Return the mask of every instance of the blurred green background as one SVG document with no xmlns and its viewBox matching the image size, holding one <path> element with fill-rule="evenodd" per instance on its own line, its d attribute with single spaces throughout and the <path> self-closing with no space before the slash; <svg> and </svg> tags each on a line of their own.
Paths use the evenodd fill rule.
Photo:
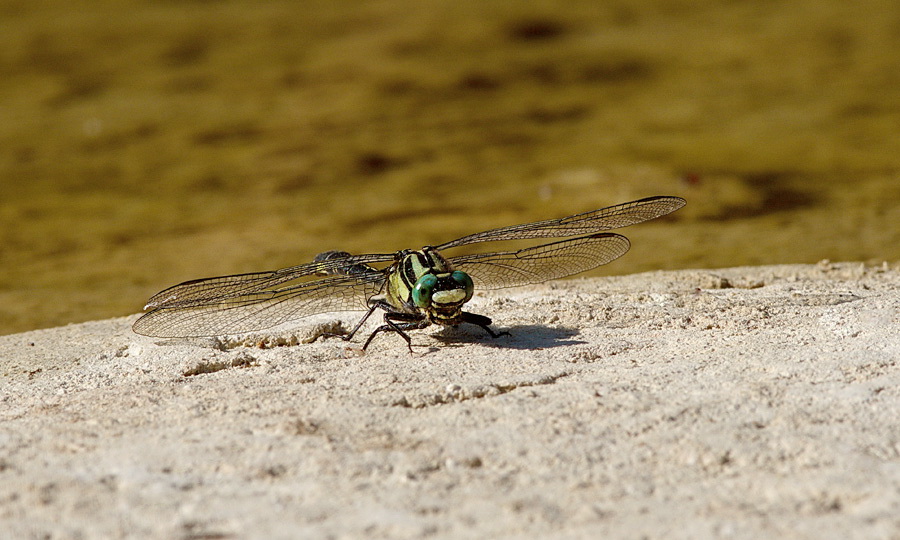
<svg viewBox="0 0 900 540">
<path fill-rule="evenodd" d="M 668 194 L 687 197 L 689 206 L 669 218 L 623 231 L 633 240 L 632 252 L 597 274 L 660 269 L 847 260 L 873 262 L 900 260 L 900 8 L 895 1 L 800 0 L 795 2 L 674 0 L 570 1 L 254 1 L 4 0 L 0 6 L 0 334 L 138 312 L 151 293 L 185 279 L 295 265 L 326 249 L 381 252 L 436 243 L 486 228 L 572 214 L 651 195 Z"/>
</svg>

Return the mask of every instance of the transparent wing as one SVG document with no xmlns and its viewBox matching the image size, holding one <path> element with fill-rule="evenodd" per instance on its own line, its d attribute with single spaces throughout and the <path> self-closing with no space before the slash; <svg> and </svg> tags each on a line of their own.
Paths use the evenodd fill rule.
<svg viewBox="0 0 900 540">
<path fill-rule="evenodd" d="M 496 289 L 537 283 L 569 276 L 589 270 L 610 262 L 623 255 L 629 250 L 630 242 L 626 237 L 612 233 L 600 233 L 592 235 L 555 242 L 514 251 L 467 255 L 448 259 L 454 269 L 468 273 L 473 279 L 476 289 Z"/>
<path fill-rule="evenodd" d="M 195 302 L 208 303 L 271 290 L 281 285 L 311 277 L 329 274 L 344 274 L 343 269 L 393 260 L 395 254 L 373 254 L 353 256 L 347 255 L 342 257 L 316 261 L 300 265 L 272 271 L 241 274 L 192 280 L 170 287 L 152 296 L 144 308 L 173 308 L 181 306 L 192 306 Z M 374 272 L 378 271 L 370 268 Z"/>
<path fill-rule="evenodd" d="M 655 196 L 562 218 L 500 228 L 473 234 L 436 246 L 438 251 L 464 245 L 480 242 L 537 238 L 548 238 L 581 235 L 586 235 L 636 224 L 666 215 L 684 206 L 687 202 L 682 198 L 670 196 Z"/>
<path fill-rule="evenodd" d="M 367 309 L 367 300 L 382 291 L 385 280 L 384 272 L 373 269 L 366 274 L 332 275 L 311 280 L 300 281 L 317 273 L 305 270 L 282 275 L 286 269 L 273 272 L 236 275 L 189 281 L 170 288 L 154 296 L 147 307 L 151 309 L 134 323 L 133 330 L 139 334 L 158 337 L 196 337 L 243 333 L 264 329 L 317 313 Z M 336 262 L 332 270 L 339 271 L 342 266 Z M 314 270 L 322 270 L 321 264 Z"/>
<path fill-rule="evenodd" d="M 134 325 L 134 331 L 143 335 L 163 337 L 208 336 L 256 331 L 278 325 L 288 321 L 323 312 L 367 309 L 367 300 L 382 291 L 388 270 L 379 270 L 367 265 L 395 260 L 395 254 L 376 254 L 352 256 L 344 252 L 325 252 L 310 263 L 274 271 L 218 277 L 189 281 L 169 288 L 151 297 L 145 309 L 150 309 Z M 449 259 L 455 267 L 470 274 L 479 288 L 492 289 L 536 283 L 576 274 L 607 263 L 626 253 L 630 245 L 626 237 L 601 231 L 632 225 L 668 214 L 682 207 L 686 201 L 677 197 L 652 197 L 563 218 L 501 228 L 469 235 L 435 247 L 440 250 L 478 242 L 587 235 L 515 251 L 462 256 Z"/>
</svg>

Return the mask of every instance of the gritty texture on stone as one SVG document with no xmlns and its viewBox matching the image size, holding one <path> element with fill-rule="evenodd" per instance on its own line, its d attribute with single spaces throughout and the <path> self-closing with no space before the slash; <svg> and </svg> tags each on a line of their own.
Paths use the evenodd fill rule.
<svg viewBox="0 0 900 540">
<path fill-rule="evenodd" d="M 476 294 L 469 310 L 492 317 L 496 328 L 512 335 L 492 339 L 476 326 L 412 332 L 414 355 L 397 335 L 379 336 L 364 355 L 359 349 L 364 332 L 351 343 L 332 338 L 303 343 L 326 329 L 351 327 L 358 314 L 326 314 L 241 339 L 157 340 L 130 333 L 135 316 L 0 337 L 0 528 L 13 538 L 313 538 L 524 538 L 528 537 L 659 538 L 898 538 L 900 522 L 900 272 L 887 267 L 826 264 L 680 271 L 550 283 L 546 285 Z"/>
</svg>

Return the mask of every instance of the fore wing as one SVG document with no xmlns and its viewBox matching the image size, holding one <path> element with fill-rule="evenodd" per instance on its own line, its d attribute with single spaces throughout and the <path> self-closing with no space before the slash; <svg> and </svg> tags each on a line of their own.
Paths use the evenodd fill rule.
<svg viewBox="0 0 900 540">
<path fill-rule="evenodd" d="M 499 228 L 462 237 L 434 247 L 439 250 L 480 242 L 540 238 L 547 238 L 586 235 L 636 224 L 666 215 L 685 206 L 685 199 L 671 196 L 655 196 L 562 218 Z"/>
<path fill-rule="evenodd" d="M 256 293 L 264 293 L 293 282 L 298 284 L 304 280 L 316 279 L 325 274 L 340 274 L 342 269 L 354 265 L 359 266 L 393 260 L 394 254 L 371 254 L 338 258 L 322 261 L 317 261 L 273 271 L 241 274 L 192 280 L 175 285 L 153 295 L 144 308 L 173 308 L 183 306 L 192 306 L 198 303 L 209 303 Z"/>
<path fill-rule="evenodd" d="M 454 269 L 468 273 L 475 283 L 476 288 L 487 289 L 497 289 L 532 284 L 565 277 L 589 270 L 605 264 L 623 255 L 628 251 L 630 244 L 626 237 L 612 233 L 599 233 L 587 236 L 559 241 L 514 251 L 467 255 L 450 258 L 449 261 Z"/>
</svg>

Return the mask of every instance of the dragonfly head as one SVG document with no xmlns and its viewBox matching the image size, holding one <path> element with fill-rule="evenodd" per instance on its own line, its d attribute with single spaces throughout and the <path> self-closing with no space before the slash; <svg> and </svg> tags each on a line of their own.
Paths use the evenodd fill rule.
<svg viewBox="0 0 900 540">
<path fill-rule="evenodd" d="M 411 298 L 414 304 L 433 316 L 439 319 L 434 322 L 440 322 L 440 319 L 447 319 L 447 324 L 457 324 L 450 320 L 459 316 L 461 306 L 472 298 L 474 290 L 473 281 L 467 273 L 459 271 L 438 274 L 430 273 L 423 274 L 416 282 L 411 292 Z"/>
</svg>

